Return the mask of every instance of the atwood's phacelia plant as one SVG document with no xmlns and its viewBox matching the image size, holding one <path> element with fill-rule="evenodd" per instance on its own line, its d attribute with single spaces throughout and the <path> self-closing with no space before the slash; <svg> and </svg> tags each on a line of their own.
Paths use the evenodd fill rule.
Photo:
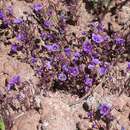
<svg viewBox="0 0 130 130">
<path fill-rule="evenodd" d="M 126 42 L 121 33 L 116 33 L 110 34 L 108 29 L 102 24 L 102 21 L 92 21 L 88 27 L 88 30 L 81 30 L 81 35 L 77 35 L 76 32 L 72 32 L 68 35 L 67 27 L 73 21 L 73 17 L 76 17 L 73 11 L 68 12 L 67 10 L 58 10 L 51 4 L 45 7 L 42 3 L 35 3 L 32 7 L 33 12 L 31 16 L 30 15 L 26 20 L 21 17 L 16 17 L 7 15 L 5 10 L 0 10 L 0 18 L 5 25 L 6 21 L 7 23 L 6 29 L 12 29 L 11 37 L 16 41 L 10 45 L 11 47 L 10 53 L 15 55 L 19 60 L 23 61 L 25 60 L 34 70 L 36 75 L 41 79 L 42 83 L 51 88 L 54 81 L 63 82 L 64 80 L 64 87 L 61 87 L 65 90 L 68 90 L 73 93 L 79 94 L 82 90 L 90 90 L 93 86 L 98 84 L 99 79 L 106 75 L 109 71 L 109 68 L 113 61 L 116 61 L 116 57 L 122 56 L 126 50 Z M 30 17 L 35 20 L 35 22 L 30 19 Z M 84 91 L 83 95 L 87 92 Z M 52 80 L 46 80 L 50 78 Z M 8 40 L 10 44 L 10 39 Z M 106 62 L 108 63 L 106 66 Z"/>
<path fill-rule="evenodd" d="M 34 71 L 34 75 L 39 79 L 36 92 L 40 94 L 49 90 L 62 89 L 67 92 L 76 95 L 80 97 L 84 96 L 87 92 L 94 93 L 94 88 L 102 83 L 102 78 L 108 78 L 111 82 L 113 78 L 111 75 L 110 67 L 114 65 L 120 61 L 124 61 L 128 63 L 127 70 L 130 70 L 129 52 L 128 48 L 129 44 L 125 35 L 123 32 L 123 28 L 117 32 L 110 27 L 106 28 L 103 24 L 104 22 L 101 17 L 106 15 L 99 15 L 106 12 L 102 11 L 108 7 L 98 3 L 103 2 L 110 1 L 112 0 L 84 0 L 86 5 L 86 10 L 88 2 L 93 6 L 88 6 L 93 9 L 94 14 L 98 14 L 98 18 L 91 21 L 80 28 L 80 16 L 82 13 L 78 16 L 77 6 L 75 0 L 71 0 L 65 1 L 67 8 L 62 8 L 62 4 L 57 5 L 53 4 L 54 0 L 47 0 L 50 4 L 44 5 L 44 1 L 41 3 L 34 3 L 29 14 L 26 12 L 22 12 L 25 14 L 24 17 L 16 17 L 11 7 L 7 7 L 0 9 L 0 35 L 1 46 L 7 47 L 8 46 L 10 47 L 10 51 L 9 56 L 11 56 L 19 61 L 31 66 Z M 32 90 L 28 91 L 32 87 L 28 87 L 31 83 L 31 79 L 22 83 L 21 80 L 20 73 L 8 79 L 6 87 L 8 94 L 4 96 L 7 98 L 11 95 L 16 98 L 21 99 L 26 99 L 28 92 L 30 97 Z M 102 103 L 96 111 L 91 108 L 89 109 L 88 116 L 92 122 L 98 113 L 99 119 L 104 119 L 104 120 L 110 116 L 111 107 L 107 104 Z M 102 6 L 101 10 L 99 10 L 99 6 Z M 107 73 L 110 77 L 112 78 L 107 77 Z M 35 92 L 31 95 L 34 96 Z M 112 11 L 109 8 L 108 11 Z M 28 98 L 32 100 L 34 98 Z M 34 88 L 35 91 L 35 85 Z"/>
</svg>

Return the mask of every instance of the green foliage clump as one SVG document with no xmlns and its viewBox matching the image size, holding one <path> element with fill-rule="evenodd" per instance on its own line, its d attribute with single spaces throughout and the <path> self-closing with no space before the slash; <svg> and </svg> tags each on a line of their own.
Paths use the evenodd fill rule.
<svg viewBox="0 0 130 130">
<path fill-rule="evenodd" d="M 5 126 L 4 122 L 2 118 L 0 118 L 0 130 L 5 130 Z"/>
</svg>

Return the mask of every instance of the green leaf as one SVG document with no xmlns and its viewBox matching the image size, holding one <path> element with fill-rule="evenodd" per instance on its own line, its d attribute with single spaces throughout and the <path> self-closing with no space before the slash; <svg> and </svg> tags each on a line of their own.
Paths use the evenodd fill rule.
<svg viewBox="0 0 130 130">
<path fill-rule="evenodd" d="M 0 130 L 5 130 L 5 125 L 3 119 L 0 119 Z"/>
</svg>

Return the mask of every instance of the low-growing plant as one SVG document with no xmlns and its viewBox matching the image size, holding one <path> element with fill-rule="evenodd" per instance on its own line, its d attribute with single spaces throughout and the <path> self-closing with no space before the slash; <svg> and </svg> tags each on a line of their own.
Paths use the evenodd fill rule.
<svg viewBox="0 0 130 130">
<path fill-rule="evenodd" d="M 0 118 L 0 130 L 5 130 L 5 124 L 2 118 Z"/>
</svg>

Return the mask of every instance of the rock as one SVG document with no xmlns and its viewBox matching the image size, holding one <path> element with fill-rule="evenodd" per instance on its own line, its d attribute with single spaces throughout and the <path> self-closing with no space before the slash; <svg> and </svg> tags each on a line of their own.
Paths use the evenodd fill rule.
<svg viewBox="0 0 130 130">
<path fill-rule="evenodd" d="M 17 119 L 14 123 L 13 128 L 10 130 L 37 130 L 37 127 L 40 119 L 40 115 L 35 111 L 31 110 L 32 111 L 27 112 L 22 116 Z"/>
<path fill-rule="evenodd" d="M 25 64 L 27 63 L 22 63 L 19 61 L 9 56 L 5 55 L 0 55 L 0 61 L 3 61 L 1 62 L 0 63 L 0 67 L 1 65 L 0 72 L 1 76 L 0 78 L 2 78 L 2 75 L 4 75 L 3 78 L 5 77 L 4 76 L 9 78 L 7 79 L 9 79 L 14 76 L 17 75 L 19 75 L 21 79 L 21 81 L 24 81 L 33 80 L 33 82 L 37 82 L 38 81 L 36 77 L 35 79 L 34 72 L 30 66 L 31 65 Z M 4 81 L 4 79 L 1 79 L 2 80 Z M 4 85 L 2 84 L 1 84 L 2 86 Z"/>
<path fill-rule="evenodd" d="M 91 128 L 92 127 L 92 123 L 91 123 L 86 120 L 83 120 L 77 123 L 77 129 L 80 130 L 87 130 Z"/>
<path fill-rule="evenodd" d="M 46 130 L 76 130 L 76 127 L 74 117 L 73 118 L 72 113 L 69 107 L 69 106 L 58 99 L 54 98 L 45 98 L 42 103 L 43 109 L 42 114 L 41 116 L 43 121 L 43 125 Z M 45 125 L 46 124 L 48 125 Z"/>
<path fill-rule="evenodd" d="M 38 110 L 42 107 L 41 102 L 41 97 L 37 95 L 34 97 L 34 108 Z"/>
<path fill-rule="evenodd" d="M 129 102 L 130 104 L 130 100 L 129 97 L 126 96 L 126 95 L 122 95 L 119 97 L 113 97 L 111 100 L 114 108 L 115 108 L 122 111 L 125 107 L 126 109 L 126 104 L 127 106 Z M 117 101 L 118 101 L 118 102 L 117 103 Z"/>
<path fill-rule="evenodd" d="M 125 23 L 129 22 L 130 18 L 130 10 L 129 6 L 123 6 L 121 11 L 118 12 L 118 15 L 120 24 L 127 24 Z"/>
<path fill-rule="evenodd" d="M 12 129 L 10 130 L 39 130 L 43 129 L 48 130 L 76 130 L 76 127 L 75 118 L 72 111 L 66 103 L 62 102 L 62 100 L 53 96 L 54 97 L 45 97 L 43 98 L 37 97 L 37 99 L 36 99 L 38 104 L 41 103 L 43 107 L 40 111 L 40 115 L 38 112 L 34 111 L 31 110 L 25 113 L 25 114 L 14 121 L 15 122 Z M 40 101 L 38 100 L 41 99 Z"/>
<path fill-rule="evenodd" d="M 90 109 L 91 108 L 92 108 L 96 110 L 99 105 L 99 101 L 98 103 L 99 98 L 97 99 L 93 96 L 89 96 L 91 97 L 88 97 L 87 101 L 86 101 Z"/>
<path fill-rule="evenodd" d="M 17 113 L 21 111 L 25 111 L 31 107 L 31 97 L 35 96 L 34 95 L 33 89 L 35 92 L 35 88 L 38 83 L 39 80 L 34 76 L 34 72 L 30 66 L 31 65 L 25 64 L 27 63 L 22 63 L 19 61 L 7 55 L 1 55 L 1 52 L 0 54 L 0 61 L 3 61 L 1 62 L 0 63 L 0 82 L 0 92 L 3 96 L 5 93 L 6 97 L 6 100 L 4 97 L 4 101 L 5 101 L 3 105 L 4 105 L 8 104 L 5 102 L 10 102 L 9 107 L 10 108 L 7 108 L 11 115 L 15 113 Z M 9 91 L 9 93 L 7 93 L 6 89 L 7 81 L 9 81 L 14 75 L 19 75 L 20 77 L 21 85 L 19 86 L 18 84 L 16 87 L 16 91 Z M 26 87 L 24 87 L 24 90 L 21 90 L 20 87 L 22 88 L 22 85 L 27 82 Z M 31 90 L 28 89 L 30 88 Z M 25 93 L 26 90 L 26 95 Z M 18 97 L 19 95 L 19 99 Z M 8 101 L 9 100 L 11 101 Z"/>
<path fill-rule="evenodd" d="M 108 23 L 111 23 L 113 31 L 118 31 L 122 28 L 121 27 L 116 21 L 115 23 L 115 18 L 111 16 L 111 13 L 107 13 L 104 18 L 103 21 L 104 27 L 108 29 Z"/>
<path fill-rule="evenodd" d="M 14 16 L 19 17 L 24 17 L 25 19 L 26 15 L 23 13 L 26 12 L 29 14 L 33 11 L 32 10 L 28 3 L 24 1 L 12 0 L 13 5 L 12 5 L 14 12 Z"/>
<path fill-rule="evenodd" d="M 124 114 L 114 109 L 111 111 L 111 113 L 115 118 L 115 119 L 118 123 L 120 126 L 120 127 L 123 126 L 125 126 L 123 127 L 127 130 L 129 130 L 130 126 L 129 128 L 130 124 L 129 119 L 125 117 L 127 116 L 123 115 Z M 116 125 L 117 125 L 117 123 L 113 124 Z M 119 128 L 119 126 L 117 127 Z"/>
<path fill-rule="evenodd" d="M 85 102 L 84 101 L 83 106 L 84 109 L 87 113 L 89 111 L 89 107 L 87 103 Z"/>
</svg>

